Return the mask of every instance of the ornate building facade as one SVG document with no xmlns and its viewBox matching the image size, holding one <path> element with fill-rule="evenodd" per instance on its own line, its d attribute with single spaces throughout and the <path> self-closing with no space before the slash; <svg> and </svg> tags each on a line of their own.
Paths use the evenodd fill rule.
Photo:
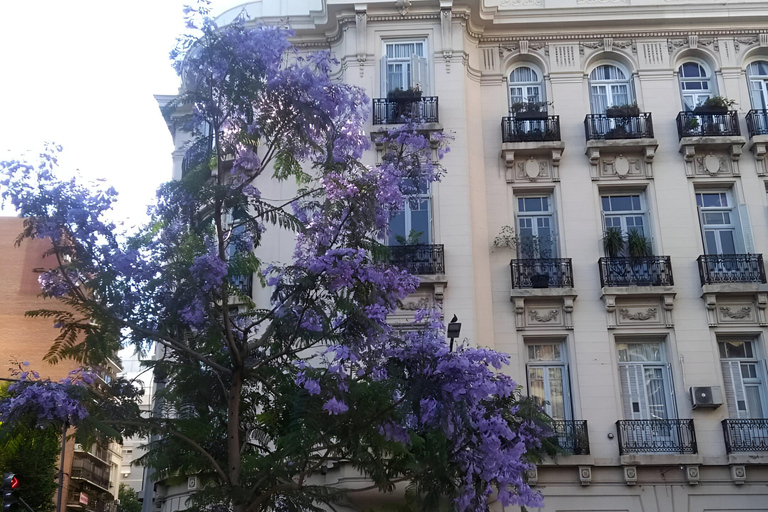
<svg viewBox="0 0 768 512">
<path fill-rule="evenodd" d="M 509 370 L 528 393 L 539 398 L 556 421 L 557 437 L 569 453 L 543 462 L 528 477 L 545 495 L 545 511 L 671 511 L 768 510 L 768 287 L 762 254 L 768 250 L 768 1 L 603 0 L 396 0 L 356 2 L 341 0 L 272 0 L 250 3 L 221 15 L 223 24 L 244 13 L 255 23 L 280 23 L 296 30 L 295 43 L 304 50 L 330 49 L 339 60 L 338 79 L 364 88 L 372 99 L 370 135 L 411 115 L 427 130 L 441 130 L 455 137 L 444 164 L 449 172 L 441 182 L 419 191 L 393 219 L 393 257 L 422 277 L 421 290 L 394 316 L 405 319 L 421 305 L 440 304 L 447 316 L 458 315 L 467 341 L 511 354 Z M 276 259 L 291 246 L 288 240 L 267 244 Z M 183 173 L 184 144 L 177 143 L 175 177 Z M 369 494 L 358 503 L 361 510 L 376 506 L 376 495 Z M 263 194 L 278 198 L 283 185 L 267 184 Z M 341 468 L 327 473 L 330 480 L 352 478 Z"/>
</svg>

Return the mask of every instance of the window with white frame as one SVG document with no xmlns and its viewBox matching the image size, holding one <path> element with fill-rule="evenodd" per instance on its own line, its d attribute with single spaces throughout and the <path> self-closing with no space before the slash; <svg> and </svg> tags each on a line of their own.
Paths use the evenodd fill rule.
<svg viewBox="0 0 768 512">
<path fill-rule="evenodd" d="M 730 418 L 765 418 L 768 413 L 768 396 L 765 385 L 765 372 L 764 363 L 758 354 L 758 347 L 756 341 L 751 338 L 733 338 L 735 339 L 718 340 L 718 344 L 724 381 L 726 402 Z"/>
<path fill-rule="evenodd" d="M 747 68 L 747 76 L 749 84 L 751 103 L 753 109 L 768 109 L 768 61 L 761 60 L 749 64 Z"/>
<path fill-rule="evenodd" d="M 713 95 L 714 88 L 713 87 L 712 75 L 708 67 L 701 63 L 694 61 L 682 63 L 678 70 L 678 76 L 680 85 L 682 101 L 684 110 L 691 111 Z"/>
<path fill-rule="evenodd" d="M 634 235 L 650 240 L 650 229 L 644 191 L 620 194 L 614 193 L 601 195 L 601 201 L 604 232 L 608 232 L 609 229 L 619 230 L 624 239 Z"/>
<path fill-rule="evenodd" d="M 563 343 L 545 343 L 527 343 L 527 372 L 529 396 L 533 397 L 544 409 L 549 416 L 556 420 L 567 420 L 572 419 L 568 372 L 564 347 Z"/>
<path fill-rule="evenodd" d="M 388 243 L 393 246 L 400 245 L 432 244 L 432 220 L 430 183 L 425 179 L 414 180 L 406 179 L 403 185 L 403 189 L 406 194 L 404 204 L 402 209 L 392 212 L 390 220 L 390 231 Z"/>
<path fill-rule="evenodd" d="M 518 258 L 524 259 L 557 258 L 557 250 L 553 200 L 551 195 L 532 195 L 528 196 L 517 197 L 517 211 L 518 241 L 517 246 Z"/>
<path fill-rule="evenodd" d="M 605 114 L 607 108 L 616 106 L 620 106 L 634 103 L 635 100 L 631 84 L 631 78 L 627 72 L 618 66 L 613 64 L 605 64 L 597 67 L 591 72 L 589 77 L 591 108 L 593 114 Z"/>
<path fill-rule="evenodd" d="M 675 409 L 673 405 L 673 396 L 670 366 L 666 361 L 663 342 L 621 342 L 617 344 L 624 419 L 631 420 L 668 419 L 676 416 Z"/>
<path fill-rule="evenodd" d="M 705 253 L 715 255 L 753 253 L 754 251 L 747 204 L 738 205 L 734 202 L 732 191 L 728 190 L 704 190 L 696 193 L 697 206 L 699 213 L 701 230 Z"/>
<path fill-rule="evenodd" d="M 381 60 L 381 94 L 385 96 L 390 92 L 399 89 L 403 90 L 412 89 L 420 90 L 425 95 L 429 94 L 429 76 L 426 41 L 422 40 L 412 41 L 384 41 L 383 56 Z"/>
<path fill-rule="evenodd" d="M 509 94 L 510 110 L 513 110 L 512 106 L 516 104 L 521 104 L 540 103 L 545 101 L 544 89 L 542 75 L 537 68 L 527 66 L 516 67 L 510 74 L 509 79 Z"/>
</svg>

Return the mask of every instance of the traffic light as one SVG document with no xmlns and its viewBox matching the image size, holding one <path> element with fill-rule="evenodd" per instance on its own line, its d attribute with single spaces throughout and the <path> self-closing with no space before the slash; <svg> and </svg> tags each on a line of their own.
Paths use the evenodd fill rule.
<svg viewBox="0 0 768 512">
<path fill-rule="evenodd" d="M 3 473 L 2 494 L 3 512 L 7 512 L 11 509 L 12 505 L 18 501 L 18 497 L 14 496 L 15 492 L 20 488 L 20 482 L 14 473 Z"/>
</svg>

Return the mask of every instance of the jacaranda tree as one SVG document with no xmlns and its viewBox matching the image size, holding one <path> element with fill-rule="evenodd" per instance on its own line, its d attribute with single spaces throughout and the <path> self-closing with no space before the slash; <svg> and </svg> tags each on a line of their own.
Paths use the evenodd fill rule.
<svg viewBox="0 0 768 512">
<path fill-rule="evenodd" d="M 361 160 L 371 141 L 365 129 L 369 100 L 361 89 L 335 81 L 329 75 L 337 64 L 328 51 L 305 55 L 292 48 L 288 29 L 236 23 L 221 29 L 205 19 L 195 40 L 183 40 L 176 58 L 184 89 L 166 114 L 192 134 L 182 179 L 161 186 L 147 226 L 131 234 L 121 234 L 107 218 L 117 193 L 55 178 L 56 148 L 50 148 L 34 163 L 17 160 L 2 163 L 4 194 L 27 221 L 20 238 L 50 238 L 55 267 L 41 276 L 42 293 L 63 306 L 30 313 L 51 319 L 59 333 L 48 356 L 53 362 L 66 356 L 94 368 L 121 347 L 162 347 L 164 356 L 153 363 L 155 375 L 167 384 L 157 398 L 164 413 L 142 418 L 124 381 L 82 399 L 91 425 L 112 436 L 140 433 L 159 435 L 145 461 L 163 476 L 198 474 L 204 486 L 194 497 L 195 508 L 243 512 L 270 510 L 320 510 L 365 489 L 407 489 L 408 504 L 421 510 L 487 510 L 488 500 L 539 507 L 541 499 L 525 482 L 529 461 L 540 447 L 541 429 L 530 415 L 523 414 L 513 379 L 499 372 L 508 357 L 491 350 L 464 346 L 450 352 L 437 311 L 419 311 L 408 332 L 392 330 L 386 318 L 418 285 L 418 279 L 388 263 L 384 240 L 390 218 L 418 183 L 439 180 L 444 171 L 438 163 L 449 143 L 440 133 L 423 133 L 410 124 L 382 134 L 376 145 L 382 152 L 377 165 L 364 165 Z M 285 231 L 295 239 L 295 250 L 285 263 L 266 262 L 259 257 L 269 230 Z M 344 464 L 355 469 L 371 482 L 353 488 L 327 484 L 326 472 Z M 21 406 L 7 400 L 0 410 L 9 419 L 45 393 L 27 391 L 46 384 L 32 381 L 19 385 L 16 393 L 29 395 Z M 262 197 L 260 189 L 271 180 L 296 182 L 295 196 L 280 200 Z M 269 303 L 257 303 L 244 291 L 242 276 L 253 276 L 272 294 Z"/>
</svg>

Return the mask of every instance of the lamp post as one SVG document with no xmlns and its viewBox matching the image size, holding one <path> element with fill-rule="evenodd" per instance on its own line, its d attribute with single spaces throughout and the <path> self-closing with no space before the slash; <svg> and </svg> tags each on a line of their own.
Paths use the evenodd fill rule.
<svg viewBox="0 0 768 512">
<path fill-rule="evenodd" d="M 450 347 L 449 349 L 452 353 L 455 338 L 459 337 L 461 328 L 461 323 L 459 323 L 456 315 L 454 314 L 452 319 L 448 325 L 447 330 L 447 336 L 450 340 Z"/>
</svg>

